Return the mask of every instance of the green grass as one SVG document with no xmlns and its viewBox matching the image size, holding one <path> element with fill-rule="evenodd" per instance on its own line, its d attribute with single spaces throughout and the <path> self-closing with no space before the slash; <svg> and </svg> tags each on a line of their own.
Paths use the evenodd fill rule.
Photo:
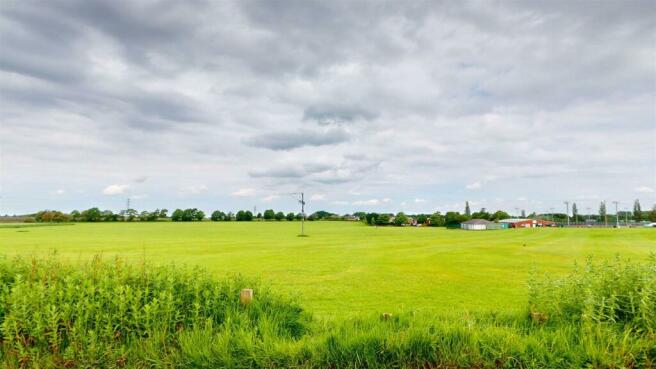
<svg viewBox="0 0 656 369">
<path fill-rule="evenodd" d="M 656 254 L 644 262 L 615 261 L 599 263 L 589 262 L 565 276 L 554 279 L 533 275 L 528 286 L 531 296 L 522 314 L 463 314 L 458 317 L 443 317 L 424 314 L 396 314 L 384 320 L 377 316 L 316 321 L 297 301 L 281 296 L 266 285 L 239 277 L 216 278 L 198 269 L 127 263 L 120 259 L 105 261 L 97 259 L 77 265 L 61 263 L 57 257 L 0 259 L 0 366 L 7 369 L 40 368 L 132 368 L 136 369 L 231 368 L 339 369 L 498 368 L 600 369 L 638 368 L 653 369 L 656 363 L 656 260 Z M 253 302 L 244 306 L 239 300 L 240 288 L 254 287 L 255 295 Z"/>
<path fill-rule="evenodd" d="M 135 262 L 146 261 L 157 264 L 200 265 L 218 277 L 234 273 L 265 279 L 276 291 L 298 296 L 301 304 L 308 310 L 322 317 L 368 315 L 380 312 L 414 312 L 445 315 L 490 311 L 516 313 L 525 310 L 528 297 L 526 285 L 529 271 L 536 267 L 541 271 L 559 274 L 569 271 L 575 261 L 583 262 L 589 255 L 604 260 L 618 255 L 636 260 L 646 260 L 650 252 L 656 251 L 656 229 L 535 229 L 476 232 L 430 228 L 374 228 L 357 223 L 335 222 L 306 222 L 308 237 L 297 237 L 300 224 L 295 222 L 212 223 L 125 223 L 77 224 L 72 226 L 7 228 L 0 226 L 0 254 L 34 256 L 51 254 L 55 249 L 59 257 L 72 262 L 86 262 L 99 253 L 106 259 L 117 255 Z"/>
</svg>

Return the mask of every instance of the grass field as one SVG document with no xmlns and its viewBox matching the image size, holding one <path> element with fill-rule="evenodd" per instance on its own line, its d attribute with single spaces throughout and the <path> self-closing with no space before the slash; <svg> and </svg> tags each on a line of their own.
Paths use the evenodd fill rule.
<svg viewBox="0 0 656 369">
<path fill-rule="evenodd" d="M 534 267 L 546 272 L 561 273 L 571 270 L 574 261 L 583 262 L 589 255 L 601 260 L 619 255 L 637 260 L 645 260 L 650 252 L 656 252 L 656 229 L 537 229 L 473 232 L 435 228 L 374 228 L 357 223 L 335 222 L 306 222 L 309 237 L 298 237 L 299 222 L 259 222 L 245 223 L 229 222 L 177 223 L 163 222 L 158 223 L 108 223 L 14 228 L 0 225 L 0 255 L 50 255 L 54 249 L 61 258 L 74 262 L 87 260 L 100 253 L 106 260 L 114 256 L 157 263 L 173 262 L 179 265 L 199 265 L 218 275 L 236 273 L 263 278 L 279 291 L 299 295 L 302 306 L 320 316 L 348 316 L 381 312 L 405 312 L 416 311 L 434 313 L 495 311 L 516 312 L 526 308 L 528 273 Z"/>
</svg>

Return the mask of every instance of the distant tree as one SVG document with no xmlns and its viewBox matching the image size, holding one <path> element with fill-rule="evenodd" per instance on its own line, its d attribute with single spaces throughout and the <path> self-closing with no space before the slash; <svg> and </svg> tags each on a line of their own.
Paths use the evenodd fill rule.
<svg viewBox="0 0 656 369">
<path fill-rule="evenodd" d="M 211 221 L 221 221 L 225 219 L 225 213 L 222 212 L 218 210 L 212 212 L 211 217 L 210 216 Z"/>
<path fill-rule="evenodd" d="M 651 222 L 656 222 L 656 204 L 655 204 L 650 212 L 649 211 L 648 220 Z"/>
<path fill-rule="evenodd" d="M 468 219 L 469 218 L 471 217 L 471 213 L 470 208 L 468 201 L 466 201 L 465 212 L 464 216 L 465 215 Z"/>
<path fill-rule="evenodd" d="M 241 210 L 237 212 L 236 217 L 236 221 L 251 221 L 253 220 L 253 216 L 252 212 L 248 211 Z"/>
<path fill-rule="evenodd" d="M 263 216 L 264 220 L 273 220 L 275 217 L 275 213 L 273 209 L 267 209 L 266 211 L 265 209 Z"/>
<path fill-rule="evenodd" d="M 139 215 L 139 213 L 134 209 L 127 209 L 124 213 L 124 220 L 130 222 L 136 220 Z"/>
<path fill-rule="evenodd" d="M 256 216 L 257 219 L 262 219 L 263 216 L 261 212 L 258 212 Z"/>
<path fill-rule="evenodd" d="M 77 210 L 73 210 L 70 214 L 72 222 L 73 221 L 80 221 L 81 215 L 81 213 Z"/>
<path fill-rule="evenodd" d="M 232 212 L 228 212 L 225 217 L 225 221 L 232 221 L 235 217 L 235 216 Z"/>
<path fill-rule="evenodd" d="M 37 222 L 42 222 L 46 223 L 53 222 L 58 223 L 63 222 L 67 222 L 71 220 L 71 216 L 60 211 L 49 210 L 45 210 L 39 212 L 35 214 L 34 219 Z"/>
<path fill-rule="evenodd" d="M 376 220 L 376 224 L 379 225 L 388 225 L 390 224 L 390 220 L 391 218 L 389 214 L 379 214 Z"/>
<path fill-rule="evenodd" d="M 599 212 L 599 218 L 600 222 L 605 222 L 606 216 L 607 214 L 605 201 L 603 201 L 600 203 Z"/>
<path fill-rule="evenodd" d="M 365 219 L 367 224 L 372 225 L 373 225 L 377 224 L 377 220 L 379 216 L 379 214 L 375 213 L 367 213 L 364 219 Z"/>
<path fill-rule="evenodd" d="M 394 222 L 395 225 L 400 226 L 407 224 L 408 224 L 409 220 L 409 219 L 403 212 L 399 212 L 395 217 Z"/>
<path fill-rule="evenodd" d="M 419 214 L 416 216 L 417 224 L 424 224 L 428 221 L 429 217 L 428 215 L 424 214 Z"/>
<path fill-rule="evenodd" d="M 167 216 L 168 210 L 166 209 L 161 209 L 159 212 L 158 218 L 166 218 Z"/>
<path fill-rule="evenodd" d="M 279 221 L 283 221 L 281 220 L 285 219 L 285 214 L 281 211 L 280 211 L 275 214 L 275 220 Z"/>
<path fill-rule="evenodd" d="M 205 217 L 205 213 L 203 211 L 199 210 L 197 210 L 194 214 L 194 219 L 198 221 L 202 221 Z"/>
<path fill-rule="evenodd" d="M 638 222 L 643 220 L 643 215 L 642 213 L 640 204 L 639 199 L 636 199 L 634 202 L 633 219 Z"/>
<path fill-rule="evenodd" d="M 315 220 L 320 220 L 332 218 L 336 214 L 321 210 L 319 211 L 317 211 L 311 215 Z"/>
<path fill-rule="evenodd" d="M 286 215 L 286 220 L 289 221 L 293 221 L 295 217 L 295 214 L 292 212 L 291 212 Z"/>
<path fill-rule="evenodd" d="M 508 219 L 512 217 L 507 213 L 503 211 L 499 210 L 498 210 L 490 216 L 489 220 L 497 221 L 499 220 Z"/>
<path fill-rule="evenodd" d="M 490 214 L 487 212 L 485 208 L 480 208 L 482 209 L 478 212 L 473 213 L 471 216 L 472 219 L 483 219 L 487 220 L 490 218 Z"/>
<path fill-rule="evenodd" d="M 83 211 L 81 214 L 80 219 L 85 222 L 98 222 L 102 220 L 102 215 L 100 210 L 96 207 L 95 207 Z"/>
<path fill-rule="evenodd" d="M 577 206 L 575 202 L 573 202 L 572 207 L 572 217 L 574 222 L 577 223 L 578 221 L 578 211 Z"/>
<path fill-rule="evenodd" d="M 521 218 L 526 218 L 526 215 L 525 210 L 522 209 L 521 212 Z"/>
<path fill-rule="evenodd" d="M 366 213 L 364 212 L 358 211 L 360 212 L 357 212 L 353 213 L 353 216 L 356 217 L 361 220 L 366 218 Z"/>
<path fill-rule="evenodd" d="M 436 227 L 440 227 L 445 225 L 445 217 L 438 212 L 432 214 L 429 219 L 430 221 L 430 226 Z"/>
<path fill-rule="evenodd" d="M 448 228 L 454 228 L 459 227 L 462 222 L 467 220 L 469 218 L 465 215 L 461 215 L 460 213 L 456 212 L 447 212 L 445 216 L 445 226 Z"/>
<path fill-rule="evenodd" d="M 171 218 L 171 220 L 175 222 L 184 220 L 183 219 L 183 210 L 179 209 L 177 209 L 172 213 Z"/>
<path fill-rule="evenodd" d="M 304 217 L 305 216 L 301 213 L 297 213 L 295 217 L 297 221 L 298 220 L 302 220 Z"/>
</svg>

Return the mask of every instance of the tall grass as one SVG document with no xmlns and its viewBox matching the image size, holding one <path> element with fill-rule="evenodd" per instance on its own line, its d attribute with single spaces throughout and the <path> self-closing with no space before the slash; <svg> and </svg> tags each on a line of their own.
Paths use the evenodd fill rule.
<svg viewBox="0 0 656 369">
<path fill-rule="evenodd" d="M 126 264 L 118 259 L 108 262 L 95 259 L 84 266 L 63 264 L 54 258 L 0 260 L 0 355 L 3 368 L 352 368 L 652 368 L 656 362 L 656 344 L 654 329 L 656 257 L 645 263 L 630 263 L 619 260 L 576 268 L 569 277 L 556 279 L 533 275 L 529 284 L 528 315 L 479 314 L 450 317 L 404 314 L 385 319 L 376 316 L 336 321 L 313 320 L 296 301 L 276 294 L 260 283 L 238 276 L 215 279 L 200 269 Z M 244 306 L 239 303 L 239 290 L 245 287 L 255 288 L 254 303 Z"/>
</svg>

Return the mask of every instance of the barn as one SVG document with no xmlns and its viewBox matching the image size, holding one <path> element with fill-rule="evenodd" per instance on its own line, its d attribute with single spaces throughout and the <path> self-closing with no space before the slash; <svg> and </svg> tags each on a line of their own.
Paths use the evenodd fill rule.
<svg viewBox="0 0 656 369">
<path fill-rule="evenodd" d="M 494 223 L 487 220 L 481 219 L 473 219 L 461 223 L 461 228 L 465 230 L 484 230 L 488 229 L 489 226 L 494 224 Z"/>
<path fill-rule="evenodd" d="M 524 228 L 545 227 L 554 227 L 555 223 L 550 221 L 535 219 L 524 219 L 513 218 L 509 219 L 498 220 L 500 223 L 507 224 L 511 228 Z"/>
</svg>

